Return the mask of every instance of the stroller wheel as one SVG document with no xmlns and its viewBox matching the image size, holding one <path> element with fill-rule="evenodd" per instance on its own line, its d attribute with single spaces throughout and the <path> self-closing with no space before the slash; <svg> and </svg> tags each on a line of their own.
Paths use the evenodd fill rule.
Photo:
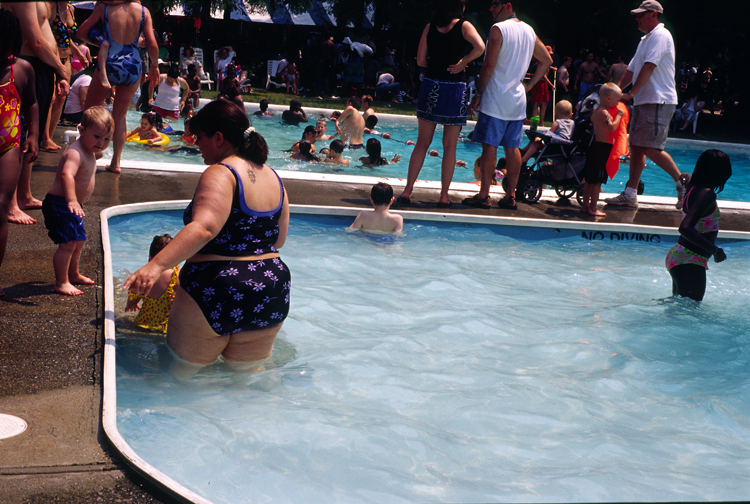
<svg viewBox="0 0 750 504">
<path fill-rule="evenodd" d="M 555 189 L 556 194 L 561 198 L 569 199 L 577 193 L 578 189 L 577 187 L 565 186 L 556 186 Z"/>
<path fill-rule="evenodd" d="M 580 186 L 576 192 L 576 199 L 578 203 L 578 204 L 582 206 L 583 202 L 583 186 Z"/>
<path fill-rule="evenodd" d="M 541 183 L 537 180 L 532 179 L 525 182 L 523 186 L 521 195 L 522 199 L 526 202 L 531 203 L 537 202 L 540 198 L 542 194 L 542 188 Z"/>
</svg>

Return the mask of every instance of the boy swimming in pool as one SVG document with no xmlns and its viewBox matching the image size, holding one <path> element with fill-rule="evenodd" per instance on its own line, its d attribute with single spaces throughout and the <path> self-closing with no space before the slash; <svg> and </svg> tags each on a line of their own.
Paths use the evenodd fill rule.
<svg viewBox="0 0 750 504">
<path fill-rule="evenodd" d="M 95 281 L 80 274 L 79 265 L 81 252 L 87 238 L 83 222 L 84 212 L 81 205 L 88 200 L 93 192 L 95 184 L 96 160 L 109 145 L 114 134 L 114 118 L 104 107 L 94 106 L 84 112 L 81 123 L 78 127 L 80 134 L 79 138 L 71 144 L 61 156 L 53 184 L 43 202 L 42 210 L 48 235 L 59 247 L 53 258 L 55 277 L 54 292 L 66 295 L 82 295 L 84 292 L 75 287 L 73 283 L 91 285 Z"/>
<path fill-rule="evenodd" d="M 135 324 L 145 329 L 166 334 L 169 315 L 175 295 L 175 289 L 179 282 L 179 265 L 171 269 L 164 270 L 157 279 L 147 297 L 129 292 L 125 311 L 139 311 L 134 320 Z M 154 258 L 173 238 L 168 234 L 154 237 L 149 250 L 149 262 Z M 142 305 L 139 309 L 139 303 L 143 301 Z"/>
<path fill-rule="evenodd" d="M 352 232 L 360 230 L 380 234 L 400 234 L 403 227 L 403 216 L 396 214 L 391 214 L 389 211 L 390 207 L 394 200 L 393 191 L 392 187 L 386 183 L 381 182 L 374 185 L 371 191 L 370 200 L 375 210 L 366 210 L 360 211 L 354 222 L 345 231 Z"/>
</svg>

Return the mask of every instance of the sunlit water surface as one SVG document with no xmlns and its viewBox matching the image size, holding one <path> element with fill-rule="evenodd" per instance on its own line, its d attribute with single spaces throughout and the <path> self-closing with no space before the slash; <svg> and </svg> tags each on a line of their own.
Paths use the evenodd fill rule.
<svg viewBox="0 0 750 504">
<path fill-rule="evenodd" d="M 266 138 L 270 151 L 268 164 L 275 169 L 323 173 L 333 173 L 382 177 L 406 178 L 408 163 L 413 147 L 405 145 L 405 140 L 417 140 L 417 126 L 415 121 L 386 118 L 380 120 L 378 129 L 390 133 L 395 140 L 381 140 L 383 156 L 390 161 L 395 154 L 401 154 L 401 160 L 395 164 L 373 168 L 363 166 L 358 159 L 366 154 L 363 150 L 345 151 L 344 156 L 350 159 L 350 167 L 322 163 L 305 163 L 289 159 L 291 145 L 301 138 L 304 127 L 314 125 L 318 115 L 309 114 L 309 123 L 294 125 L 284 124 L 279 117 L 266 119 L 251 118 L 254 128 Z M 733 164 L 733 175 L 719 199 L 733 201 L 750 201 L 745 188 L 750 186 L 750 149 L 740 150 L 727 150 Z M 160 152 L 141 144 L 126 143 L 123 159 L 161 163 L 186 163 L 204 165 L 201 156 L 193 154 Z M 644 195 L 676 197 L 675 187 L 671 178 L 649 160 L 642 177 L 646 188 Z M 481 153 L 481 144 L 468 141 L 460 141 L 457 148 L 457 159 L 467 161 L 467 168 L 456 167 L 453 179 L 456 183 L 473 181 L 473 162 Z M 689 149 L 668 147 L 668 151 L 682 172 L 692 173 L 696 160 L 704 148 Z M 419 180 L 440 181 L 441 158 L 427 156 Z M 613 193 L 623 190 L 628 179 L 628 164 L 622 163 L 616 177 L 603 186 L 603 191 Z M 436 150 L 442 155 L 442 128 L 438 127 L 430 148 Z M 140 114 L 131 110 L 128 114 L 128 128 L 133 130 L 140 122 Z M 335 124 L 329 121 L 327 125 L 327 134 L 335 134 Z M 171 124 L 174 129 L 183 129 L 183 119 Z M 172 137 L 170 146 L 180 146 L 179 137 Z M 318 149 L 328 146 L 330 142 L 315 142 Z M 473 127 L 463 128 L 467 135 Z M 370 137 L 365 134 L 365 142 Z M 503 155 L 500 148 L 498 156 Z M 524 136 L 524 145 L 528 142 Z"/>
<path fill-rule="evenodd" d="M 118 429 L 135 451 L 160 471 L 214 502 L 337 503 L 640 501 L 744 500 L 750 487 L 750 295 L 750 255 L 747 244 L 724 244 L 729 260 L 711 265 L 705 302 L 668 298 L 672 288 L 662 260 L 674 237 L 653 238 L 653 242 L 588 241 L 575 232 L 555 237 L 554 231 L 489 227 L 406 222 L 407 237 L 396 239 L 344 233 L 350 219 L 293 217 L 282 256 L 292 271 L 292 309 L 277 341 L 272 363 L 261 373 L 240 376 L 220 362 L 203 370 L 188 387 L 177 384 L 164 372 L 170 361 L 163 337 L 135 332 L 121 314 L 125 295 L 118 289 L 117 391 Z M 180 213 L 155 211 L 111 220 L 116 285 L 145 261 L 151 236 L 181 229 Z"/>
</svg>

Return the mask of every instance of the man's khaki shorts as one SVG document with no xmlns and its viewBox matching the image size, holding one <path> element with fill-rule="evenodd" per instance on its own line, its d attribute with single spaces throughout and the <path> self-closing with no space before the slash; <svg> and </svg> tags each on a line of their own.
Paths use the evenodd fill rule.
<svg viewBox="0 0 750 504">
<path fill-rule="evenodd" d="M 675 104 L 645 104 L 635 106 L 632 115 L 630 125 L 630 134 L 629 138 L 631 147 L 653 148 L 663 150 L 666 144 L 670 123 L 676 108 Z"/>
</svg>

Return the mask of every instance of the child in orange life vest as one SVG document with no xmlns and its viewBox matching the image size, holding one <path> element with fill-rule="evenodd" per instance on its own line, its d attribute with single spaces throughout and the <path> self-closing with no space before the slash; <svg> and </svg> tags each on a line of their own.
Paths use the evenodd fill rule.
<svg viewBox="0 0 750 504">
<path fill-rule="evenodd" d="M 151 331 L 166 333 L 169 315 L 175 295 L 175 289 L 179 282 L 179 265 L 171 269 L 164 270 L 147 296 L 138 295 L 131 292 L 129 293 L 125 311 L 137 311 L 141 300 L 144 302 L 134 320 L 135 325 Z M 149 249 L 149 262 L 154 258 L 173 238 L 168 234 L 155 236 Z"/>
<path fill-rule="evenodd" d="M 625 112 L 617 105 L 623 93 L 616 84 L 610 82 L 603 85 L 599 91 L 600 103 L 593 112 L 591 120 L 594 128 L 595 140 L 589 147 L 586 154 L 586 163 L 584 169 L 584 186 L 583 201 L 581 212 L 597 217 L 606 217 L 606 213 L 597 209 L 597 205 L 602 184 L 607 182 L 607 164 L 615 139 L 615 133 Z"/>
</svg>

